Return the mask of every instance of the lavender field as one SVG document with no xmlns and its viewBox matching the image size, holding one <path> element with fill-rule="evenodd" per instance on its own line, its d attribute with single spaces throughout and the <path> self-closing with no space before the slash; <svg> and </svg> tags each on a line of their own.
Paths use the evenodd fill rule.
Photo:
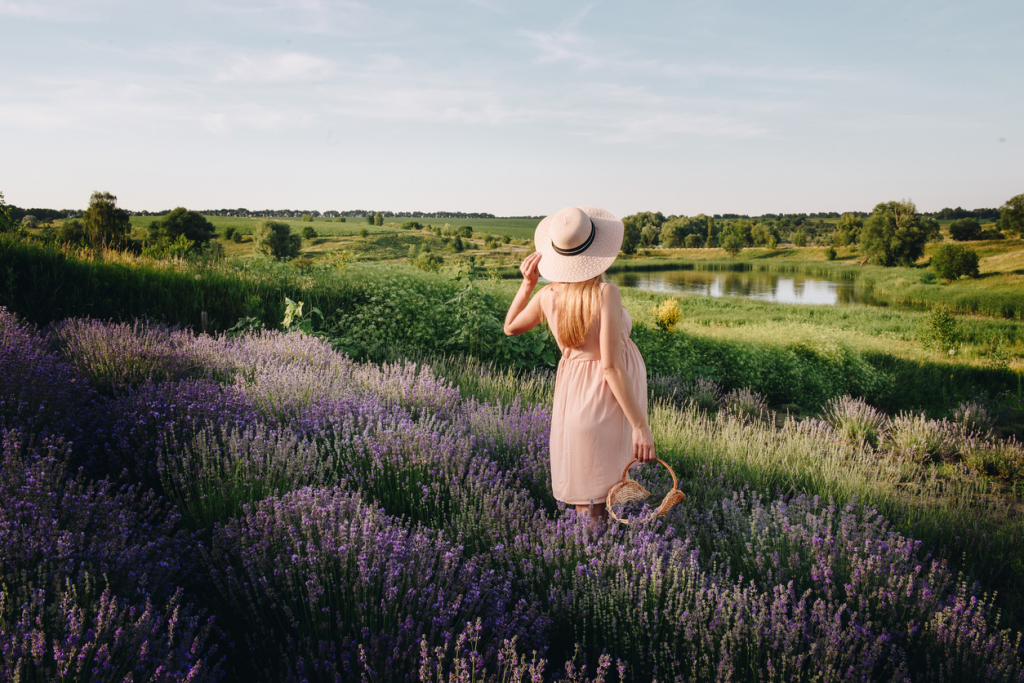
<svg viewBox="0 0 1024 683">
<path fill-rule="evenodd" d="M 551 498 L 547 458 L 551 373 L 505 373 L 468 361 L 446 359 L 378 365 L 353 361 L 314 336 L 264 330 L 219 338 L 159 326 L 67 319 L 41 331 L 0 309 L 0 426 L 4 446 L 0 484 L 0 680 L 23 681 L 668 681 L 1024 681 L 1021 635 L 1001 620 L 1000 597 L 980 573 L 992 560 L 985 519 L 1003 518 L 1001 547 L 1018 547 L 1019 515 L 992 502 L 983 481 L 961 465 L 939 482 L 928 458 L 1022 462 L 1020 446 L 985 432 L 976 406 L 963 405 L 956 421 L 883 415 L 854 399 L 833 400 L 819 419 L 771 421 L 758 395 L 737 390 L 725 396 L 709 381 L 675 389 L 659 378 L 651 422 L 659 453 L 674 465 L 689 500 L 658 521 L 594 532 Z M 964 539 L 961 564 L 922 537 Z M 664 476 L 653 468 L 637 473 L 650 489 L 665 490 Z"/>
</svg>

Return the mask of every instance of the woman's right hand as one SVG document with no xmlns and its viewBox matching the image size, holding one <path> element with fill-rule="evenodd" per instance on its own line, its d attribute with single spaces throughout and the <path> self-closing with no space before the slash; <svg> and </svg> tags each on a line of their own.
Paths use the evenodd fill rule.
<svg viewBox="0 0 1024 683">
<path fill-rule="evenodd" d="M 656 459 L 653 437 L 648 425 L 644 424 L 641 428 L 633 427 L 632 431 L 633 451 L 633 457 L 642 463 L 651 462 Z"/>
<path fill-rule="evenodd" d="M 524 279 L 524 283 L 532 287 L 536 286 L 539 278 L 539 264 L 542 254 L 539 252 L 534 252 L 526 257 L 522 262 L 520 266 L 520 270 Z"/>
</svg>

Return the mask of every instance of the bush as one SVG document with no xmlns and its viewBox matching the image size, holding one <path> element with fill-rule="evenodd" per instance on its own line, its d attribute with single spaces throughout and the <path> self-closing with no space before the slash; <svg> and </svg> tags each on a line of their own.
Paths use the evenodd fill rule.
<svg viewBox="0 0 1024 683">
<path fill-rule="evenodd" d="M 231 240 L 236 233 L 236 228 L 232 226 L 226 226 L 222 233 L 222 238 L 225 240 Z"/>
<path fill-rule="evenodd" d="M 313 217 L 312 215 L 307 213 L 308 214 L 303 214 L 301 217 L 301 221 L 304 222 L 313 222 Z"/>
<path fill-rule="evenodd" d="M 313 226 L 305 226 L 302 231 L 302 237 L 305 239 L 310 240 L 314 239 L 318 237 L 318 233 Z"/>
<path fill-rule="evenodd" d="M 704 239 L 701 235 L 695 234 L 690 234 L 685 237 L 684 242 L 684 246 L 687 248 L 699 248 L 703 247 L 704 243 Z"/>
<path fill-rule="evenodd" d="M 664 332 L 672 333 L 676 331 L 676 325 L 682 320 L 682 313 L 676 299 L 666 299 L 659 305 L 652 309 L 657 327 Z"/>
<path fill-rule="evenodd" d="M 66 244 L 77 246 L 85 244 L 87 239 L 84 227 L 82 223 L 79 219 L 65 219 L 62 223 L 57 235 L 57 241 Z"/>
<path fill-rule="evenodd" d="M 825 251 L 824 253 L 827 261 L 834 261 L 837 257 L 837 253 L 836 249 L 830 246 Z"/>
<path fill-rule="evenodd" d="M 961 245 L 945 244 L 938 247 L 931 259 L 930 266 L 941 277 L 947 280 L 955 280 L 963 276 L 978 277 L 979 273 L 979 257 L 976 252 Z"/>
<path fill-rule="evenodd" d="M 931 460 L 946 460 L 957 454 L 958 449 L 959 435 L 956 425 L 946 420 L 930 420 L 925 416 L 902 412 L 891 421 L 890 439 L 894 447 L 904 454 L 919 462 Z"/>
<path fill-rule="evenodd" d="M 949 234 L 952 239 L 958 241 L 970 241 L 979 239 L 981 231 L 981 227 L 978 221 L 973 218 L 964 218 L 954 221 L 949 227 Z"/>
<path fill-rule="evenodd" d="M 747 388 L 742 388 L 730 392 L 721 398 L 719 405 L 720 409 L 719 413 L 721 417 L 738 420 L 746 423 L 764 420 L 768 414 L 768 405 L 761 395 Z"/>
<path fill-rule="evenodd" d="M 429 272 L 438 272 L 444 263 L 443 257 L 430 253 L 421 253 L 414 259 L 413 263 L 418 269 Z"/>
<path fill-rule="evenodd" d="M 401 224 L 401 229 L 409 230 L 414 229 L 422 229 L 423 225 L 416 221 L 406 221 Z"/>
<path fill-rule="evenodd" d="M 253 234 L 255 253 L 278 258 L 293 258 L 298 256 L 301 246 L 301 236 L 291 234 L 290 226 L 286 223 L 278 221 L 264 220 L 257 224 Z"/>
<path fill-rule="evenodd" d="M 173 241 L 182 236 L 195 243 L 205 243 L 212 239 L 216 233 L 216 229 L 205 216 L 197 212 L 178 207 L 158 221 L 153 221 L 149 228 L 149 238 L 153 241 L 163 240 Z"/>
<path fill-rule="evenodd" d="M 368 237 L 369 233 L 368 229 L 364 227 L 359 230 L 359 236 L 364 239 Z"/>
<path fill-rule="evenodd" d="M 828 403 L 824 412 L 824 418 L 834 429 L 851 441 L 876 446 L 887 431 L 889 421 L 886 415 L 868 404 L 862 399 L 857 399 L 846 395 L 832 400 Z"/>
<path fill-rule="evenodd" d="M 338 217 L 336 220 L 336 222 L 345 223 L 346 221 L 346 217 L 342 216 L 343 217 Z"/>
<path fill-rule="evenodd" d="M 918 339 L 923 345 L 943 351 L 949 351 L 953 349 L 960 343 L 962 334 L 955 318 L 947 309 L 939 307 L 933 310 L 923 324 L 917 335 Z"/>
<path fill-rule="evenodd" d="M 688 386 L 687 395 L 688 393 L 687 401 L 691 406 L 709 413 L 714 411 L 718 408 L 720 399 L 722 395 L 721 386 L 713 380 L 703 377 L 698 377 Z"/>
<path fill-rule="evenodd" d="M 239 231 L 234 231 L 231 238 L 234 243 L 241 243 L 243 240 L 243 234 Z"/>
</svg>

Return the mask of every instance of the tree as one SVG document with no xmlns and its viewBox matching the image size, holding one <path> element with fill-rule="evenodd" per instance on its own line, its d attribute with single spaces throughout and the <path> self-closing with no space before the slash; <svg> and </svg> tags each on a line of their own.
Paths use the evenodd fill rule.
<svg viewBox="0 0 1024 683">
<path fill-rule="evenodd" d="M 25 215 L 22 219 L 21 224 L 22 228 L 26 229 L 26 230 L 39 228 L 38 227 L 39 222 L 35 215 Z"/>
<path fill-rule="evenodd" d="M 750 232 L 753 246 L 765 246 L 774 249 L 778 244 L 780 237 L 777 229 L 772 223 L 760 222 L 751 227 Z"/>
<path fill-rule="evenodd" d="M 956 241 L 973 241 L 979 238 L 981 231 L 980 223 L 975 218 L 965 218 L 954 221 L 949 227 L 949 233 L 951 238 Z"/>
<path fill-rule="evenodd" d="M 900 201 L 891 201 L 878 204 L 866 222 L 861 234 L 861 242 L 867 254 L 875 264 L 889 267 L 897 265 L 910 266 L 923 254 L 928 235 L 928 229 L 922 222 L 914 204 L 910 199 Z"/>
<path fill-rule="evenodd" d="M 922 215 L 920 218 L 922 228 L 925 232 L 927 242 L 941 242 L 943 239 L 939 222 L 934 218 Z"/>
<path fill-rule="evenodd" d="M 82 222 L 78 219 L 65 219 L 62 223 L 57 235 L 57 241 L 75 246 L 84 245 L 87 241 L 85 230 Z"/>
<path fill-rule="evenodd" d="M 368 237 L 369 233 L 368 229 L 364 227 L 360 229 L 358 234 L 361 238 L 365 238 Z"/>
<path fill-rule="evenodd" d="M 848 212 L 841 215 L 836 226 L 836 231 L 833 237 L 833 242 L 834 246 L 847 246 L 858 242 L 863 226 L 863 221 L 858 214 Z"/>
<path fill-rule="evenodd" d="M 271 256 L 275 258 L 293 258 L 299 255 L 301 247 L 301 237 L 296 234 L 291 234 L 291 227 L 286 223 L 277 221 L 265 220 L 257 224 L 253 233 L 254 249 L 256 253 Z"/>
<path fill-rule="evenodd" d="M 945 244 L 938 247 L 929 264 L 932 269 L 936 271 L 939 276 L 947 280 L 954 280 L 963 276 L 978 277 L 979 273 L 979 257 L 976 252 L 961 245 Z"/>
<path fill-rule="evenodd" d="M 1019 236 L 1024 234 L 1024 194 L 1019 194 L 1010 199 L 1000 207 L 1000 227 L 1002 231 Z"/>
<path fill-rule="evenodd" d="M 452 243 L 452 247 L 455 252 L 460 252 L 464 251 L 464 245 L 461 236 L 457 235 Z"/>
<path fill-rule="evenodd" d="M 302 238 L 309 240 L 316 239 L 319 235 L 313 226 L 305 226 L 302 231 Z"/>
<path fill-rule="evenodd" d="M 807 236 L 805 230 L 801 227 L 793 236 L 793 242 L 796 247 L 805 247 L 807 244 Z"/>
<path fill-rule="evenodd" d="M 473 230 L 472 226 L 462 226 L 458 229 L 457 234 L 458 234 L 465 238 L 472 238 L 473 234 Z"/>
<path fill-rule="evenodd" d="M 0 193 L 0 233 L 5 233 L 9 231 L 14 227 L 14 223 L 11 217 L 10 209 L 5 202 L 2 191 Z"/>
<path fill-rule="evenodd" d="M 83 220 L 86 237 L 92 244 L 103 248 L 121 246 L 126 242 L 130 229 L 130 217 L 127 211 L 116 207 L 117 197 L 107 192 L 96 192 L 91 195 L 89 207 L 83 214 Z"/>
<path fill-rule="evenodd" d="M 739 220 L 727 224 L 720 234 L 719 241 L 720 246 L 726 250 L 732 256 L 736 256 L 742 248 L 753 246 L 752 226 L 747 220 Z"/>
<path fill-rule="evenodd" d="M 373 220 L 373 224 L 376 226 L 383 226 L 383 216 L 382 212 L 377 211 L 374 215 Z"/>
<path fill-rule="evenodd" d="M 175 241 L 180 235 L 197 244 L 204 244 L 210 241 L 216 234 L 216 230 L 212 223 L 201 213 L 187 210 L 183 207 L 177 207 L 159 221 L 153 221 L 149 227 L 149 239 L 156 241 L 162 240 Z"/>
<path fill-rule="evenodd" d="M 301 217 L 301 221 L 304 222 L 313 222 L 313 217 L 312 215 L 307 213 L 308 214 L 303 214 Z"/>
<path fill-rule="evenodd" d="M 691 249 L 694 248 L 701 248 L 704 243 L 703 237 L 698 234 L 691 234 L 687 235 L 684 241 L 684 246 Z"/>
<path fill-rule="evenodd" d="M 658 243 L 661 228 L 666 220 L 664 215 L 660 212 L 641 212 L 623 218 L 624 230 L 622 249 L 623 253 L 628 254 L 635 253 L 638 246 L 643 242 L 647 247 Z M 645 238 L 645 229 L 647 230 Z"/>
</svg>

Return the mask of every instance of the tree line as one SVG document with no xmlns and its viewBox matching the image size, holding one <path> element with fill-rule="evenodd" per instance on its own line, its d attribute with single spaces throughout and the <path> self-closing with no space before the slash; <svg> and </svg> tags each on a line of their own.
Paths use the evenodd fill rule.
<svg viewBox="0 0 1024 683">
<path fill-rule="evenodd" d="M 884 266 L 911 265 L 923 254 L 926 242 L 942 240 L 940 225 L 935 215 L 919 212 L 911 200 L 882 202 L 871 213 L 851 212 L 840 214 L 766 214 L 754 218 L 734 214 L 720 215 L 666 216 L 660 212 L 640 212 L 623 218 L 624 230 L 622 252 L 628 254 L 658 246 L 670 248 L 723 248 L 732 256 L 749 247 L 775 248 L 785 240 L 798 247 L 814 244 L 827 244 L 834 259 L 836 246 L 860 245 L 871 262 Z M 960 216 L 949 228 L 951 238 L 956 241 L 995 239 L 1024 234 L 1024 193 L 1008 199 L 999 209 L 980 209 L 970 212 L 960 209 L 945 209 L 937 214 L 941 216 Z M 996 223 L 983 226 L 978 220 L 997 217 Z M 838 219 L 826 223 L 821 216 Z"/>
</svg>

